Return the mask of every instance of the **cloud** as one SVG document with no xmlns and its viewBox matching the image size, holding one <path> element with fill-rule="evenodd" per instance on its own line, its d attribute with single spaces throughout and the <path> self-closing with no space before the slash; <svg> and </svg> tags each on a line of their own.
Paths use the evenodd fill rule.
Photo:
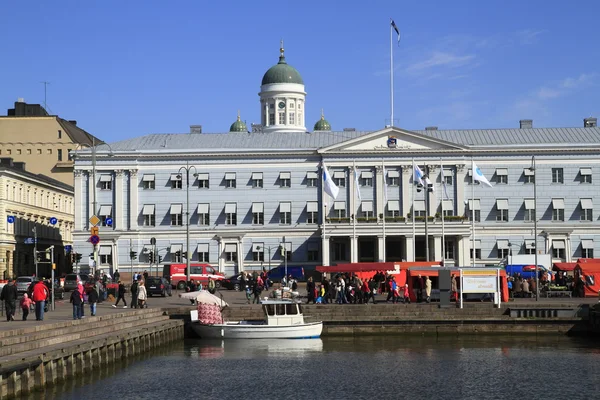
<svg viewBox="0 0 600 400">
<path fill-rule="evenodd" d="M 525 29 L 527 30 L 522 30 L 515 33 L 516 38 L 521 45 L 530 45 L 535 43 L 538 41 L 538 37 L 546 32 L 546 30 L 539 30 Z"/>
<path fill-rule="evenodd" d="M 475 59 L 475 55 L 471 54 L 463 55 L 459 55 L 447 52 L 434 51 L 427 59 L 413 64 L 407 67 L 407 72 L 421 72 L 428 69 L 439 67 L 445 67 L 454 68 L 464 66 L 470 64 Z"/>
<path fill-rule="evenodd" d="M 581 87 L 582 87 L 589 83 L 594 78 L 596 74 L 587 74 L 583 73 L 576 77 L 568 77 L 558 82 L 548 85 L 543 86 L 536 91 L 535 92 L 535 97 L 540 100 L 544 100 L 555 99 L 569 94 Z"/>
</svg>

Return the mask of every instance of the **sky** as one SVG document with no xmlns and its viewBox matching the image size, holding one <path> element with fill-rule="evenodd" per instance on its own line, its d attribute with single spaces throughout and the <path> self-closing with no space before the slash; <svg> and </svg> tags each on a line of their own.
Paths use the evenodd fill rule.
<svg viewBox="0 0 600 400">
<path fill-rule="evenodd" d="M 105 141 L 112 142 L 153 133 L 189 133 L 189 125 L 202 124 L 204 133 L 228 131 L 239 110 L 247 124 L 260 121 L 259 92 L 263 73 L 278 61 L 280 39 L 284 39 L 286 60 L 300 72 L 306 85 L 306 125 L 310 131 L 323 110 L 333 129 L 378 130 L 390 121 L 390 18 L 394 19 L 401 32 L 400 44 L 393 37 L 394 103 L 395 125 L 409 130 L 435 126 L 444 129 L 518 128 L 520 119 L 533 119 L 534 127 L 583 126 L 583 117 L 600 116 L 600 55 L 598 51 L 600 2 L 596 0 L 565 1 L 551 0 L 431 0 L 348 2 L 321 0 L 285 1 L 117 0 L 55 0 L 34 2 L 6 1 L 0 11 L 0 34 L 3 44 L 0 54 L 0 111 L 3 116 L 19 97 L 30 103 L 44 103 L 44 81 L 48 81 L 46 102 L 50 113 L 78 122 L 79 126 Z"/>
</svg>

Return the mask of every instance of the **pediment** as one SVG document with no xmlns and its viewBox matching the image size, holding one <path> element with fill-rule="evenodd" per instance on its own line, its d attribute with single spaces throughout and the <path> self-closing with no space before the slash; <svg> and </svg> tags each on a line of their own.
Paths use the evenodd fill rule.
<svg viewBox="0 0 600 400">
<path fill-rule="evenodd" d="M 320 149 L 319 153 L 346 152 L 375 152 L 379 151 L 383 152 L 406 151 L 449 150 L 464 150 L 465 148 L 458 144 L 427 136 L 414 132 L 394 127 L 377 131 L 330 146 Z"/>
</svg>

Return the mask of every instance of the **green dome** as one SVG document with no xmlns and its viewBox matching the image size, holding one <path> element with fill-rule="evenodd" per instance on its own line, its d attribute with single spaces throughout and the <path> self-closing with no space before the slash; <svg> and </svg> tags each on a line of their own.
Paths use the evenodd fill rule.
<svg viewBox="0 0 600 400">
<path fill-rule="evenodd" d="M 230 132 L 244 132 L 244 133 L 248 132 L 246 124 L 242 121 L 241 121 L 239 113 L 238 114 L 237 120 L 230 126 Z"/>
<path fill-rule="evenodd" d="M 290 65 L 287 64 L 284 55 L 283 45 L 280 49 L 281 54 L 280 55 L 278 64 L 275 65 L 268 70 L 263 76 L 261 85 L 281 83 L 287 83 L 304 84 L 302 77 L 296 69 Z"/>
<path fill-rule="evenodd" d="M 331 131 L 331 126 L 328 121 L 324 118 L 324 114 L 322 112 L 321 119 L 315 123 L 314 127 L 314 131 Z"/>
</svg>

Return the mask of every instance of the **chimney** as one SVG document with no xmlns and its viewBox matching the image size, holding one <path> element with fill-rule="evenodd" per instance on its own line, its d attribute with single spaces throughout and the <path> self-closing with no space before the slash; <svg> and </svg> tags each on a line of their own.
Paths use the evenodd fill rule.
<svg viewBox="0 0 600 400">
<path fill-rule="evenodd" d="M 584 127 L 586 128 L 597 127 L 597 118 L 594 117 L 584 118 Z"/>
<path fill-rule="evenodd" d="M 75 126 L 77 126 L 77 121 L 75 120 L 69 120 L 67 121 Z"/>
<path fill-rule="evenodd" d="M 429 126 L 425 127 L 425 130 L 428 131 L 434 131 L 438 130 L 438 127 L 436 126 Z"/>
<path fill-rule="evenodd" d="M 532 129 L 533 127 L 533 120 L 529 119 L 519 120 L 520 125 L 520 129 Z"/>
<path fill-rule="evenodd" d="M 20 103 L 25 103 L 25 102 L 24 98 L 18 98 L 17 102 Z"/>
<path fill-rule="evenodd" d="M 202 125 L 190 125 L 190 134 L 201 134 L 202 132 Z"/>
<path fill-rule="evenodd" d="M 346 132 L 353 132 L 357 130 L 354 128 L 343 128 L 343 131 Z"/>
</svg>

